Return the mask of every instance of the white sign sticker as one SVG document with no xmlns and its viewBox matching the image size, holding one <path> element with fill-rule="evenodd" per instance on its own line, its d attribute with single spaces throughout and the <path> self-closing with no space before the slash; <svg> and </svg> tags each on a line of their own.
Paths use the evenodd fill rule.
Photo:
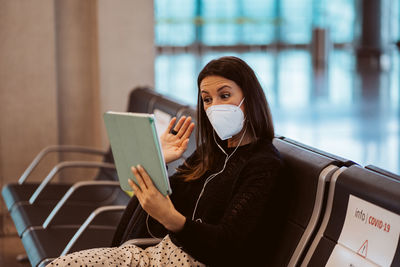
<svg viewBox="0 0 400 267">
<path fill-rule="evenodd" d="M 158 109 L 156 109 L 154 110 L 155 122 L 156 128 L 158 136 L 161 136 L 167 128 L 171 119 L 171 115 Z"/>
<path fill-rule="evenodd" d="M 379 266 L 358 255 L 354 253 L 354 251 L 340 245 L 336 245 L 325 267 L 339 267 L 337 266 L 344 267 L 377 267 Z"/>
<path fill-rule="evenodd" d="M 350 250 L 359 257 L 382 266 L 390 266 L 393 260 L 397 248 L 400 232 L 400 216 L 385 209 L 354 196 L 350 194 L 344 225 L 337 244 Z M 331 258 L 336 256 L 332 253 Z"/>
</svg>

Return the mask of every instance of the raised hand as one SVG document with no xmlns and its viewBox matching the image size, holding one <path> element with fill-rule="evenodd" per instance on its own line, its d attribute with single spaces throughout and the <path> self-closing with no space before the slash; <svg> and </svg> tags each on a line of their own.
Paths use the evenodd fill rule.
<svg viewBox="0 0 400 267">
<path fill-rule="evenodd" d="M 193 122 L 191 122 L 191 117 L 182 116 L 174 127 L 176 121 L 176 117 L 172 118 L 166 130 L 160 137 L 161 145 L 165 161 L 167 163 L 171 162 L 180 158 L 186 149 L 189 141 L 189 138 L 195 126 Z"/>
</svg>

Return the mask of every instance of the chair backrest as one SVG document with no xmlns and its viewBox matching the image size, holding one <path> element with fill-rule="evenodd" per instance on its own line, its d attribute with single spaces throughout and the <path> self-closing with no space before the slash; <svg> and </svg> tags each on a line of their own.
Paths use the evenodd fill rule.
<svg viewBox="0 0 400 267">
<path fill-rule="evenodd" d="M 355 162 L 350 160 L 321 150 L 302 143 L 286 137 L 282 136 L 279 138 L 282 139 L 289 143 L 290 143 L 303 148 L 305 149 L 332 159 L 336 160 L 339 164 L 339 166 L 344 166 L 348 167 L 354 164 L 356 164 Z"/>
<path fill-rule="evenodd" d="M 135 87 L 131 92 L 128 99 L 128 106 L 127 110 L 128 112 L 149 113 L 150 107 L 155 99 L 160 96 L 160 95 L 153 90 L 148 87 Z"/>
<path fill-rule="evenodd" d="M 326 211 L 320 228 L 301 266 L 400 266 L 400 180 L 354 165 L 334 176 L 330 185 Z"/>
<path fill-rule="evenodd" d="M 316 231 L 320 219 L 325 197 L 326 184 L 332 175 L 338 168 L 339 162 L 335 159 L 327 157 L 281 139 L 275 138 L 273 142 L 275 146 L 283 157 L 286 174 L 287 185 L 286 198 L 290 200 L 289 206 L 287 212 L 287 219 L 282 232 L 281 241 L 278 245 L 275 262 L 273 266 L 295 266 L 300 260 L 306 250 Z"/>
<path fill-rule="evenodd" d="M 368 165 L 364 167 L 367 169 L 373 171 L 387 177 L 395 179 L 400 181 L 400 175 L 398 175 L 383 169 L 373 165 Z"/>
</svg>

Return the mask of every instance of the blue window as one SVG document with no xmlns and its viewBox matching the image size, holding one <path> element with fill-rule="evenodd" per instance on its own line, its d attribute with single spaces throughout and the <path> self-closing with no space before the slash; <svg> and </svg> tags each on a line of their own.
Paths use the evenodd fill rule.
<svg viewBox="0 0 400 267">
<path fill-rule="evenodd" d="M 197 74 L 208 61 L 214 58 L 225 55 L 237 55 L 248 61 L 257 73 L 265 91 L 270 97 L 271 104 L 284 105 L 307 105 L 307 97 L 298 95 L 296 103 L 291 103 L 290 97 L 285 100 L 279 100 L 278 91 L 282 94 L 286 94 L 284 89 L 279 91 L 280 86 L 286 86 L 288 81 L 281 77 L 285 65 L 279 64 L 282 60 L 306 65 L 297 70 L 292 79 L 296 80 L 298 86 L 304 87 L 303 92 L 309 90 L 311 82 L 306 72 L 311 72 L 308 49 L 312 39 L 312 28 L 317 27 L 327 28 L 332 42 L 341 44 L 352 43 L 355 14 L 353 0 L 173 0 L 155 0 L 155 40 L 158 52 L 155 65 L 156 89 L 188 103 L 195 104 L 197 88 L 196 81 Z M 392 32 L 399 32 L 397 23 L 397 28 L 393 28 Z M 276 51 L 285 53 L 276 56 Z"/>
</svg>

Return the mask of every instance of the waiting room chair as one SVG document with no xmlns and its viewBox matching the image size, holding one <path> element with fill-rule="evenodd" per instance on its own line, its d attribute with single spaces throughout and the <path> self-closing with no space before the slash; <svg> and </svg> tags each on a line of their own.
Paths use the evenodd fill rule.
<svg viewBox="0 0 400 267">
<path fill-rule="evenodd" d="M 297 266 L 304 255 L 317 230 L 318 225 L 322 217 L 326 195 L 326 188 L 332 176 L 347 160 L 342 160 L 331 155 L 323 155 L 323 151 L 316 152 L 311 150 L 306 146 L 296 142 L 288 141 L 283 137 L 279 138 L 275 138 L 273 143 L 283 157 L 286 171 L 287 187 L 285 194 L 290 202 L 286 211 L 287 217 L 280 239 L 280 243 L 276 244 L 277 248 L 276 257 L 273 266 Z"/>
<path fill-rule="evenodd" d="M 312 243 L 301 266 L 400 266 L 400 243 L 399 239 L 400 213 L 400 179 L 384 175 L 359 166 L 355 165 L 348 168 L 343 168 L 333 176 L 330 185 L 327 206 L 320 229 Z"/>
<path fill-rule="evenodd" d="M 53 216 L 54 212 L 57 208 L 57 206 L 47 218 L 43 224 L 31 226 L 22 233 L 22 241 L 28 253 L 29 260 L 33 266 L 47 262 L 52 258 L 57 257 L 64 251 L 68 252 L 93 247 L 103 246 L 103 244 L 98 237 L 92 242 L 88 242 L 86 236 L 90 236 L 94 232 L 102 232 L 98 229 L 110 229 L 101 240 L 105 240 L 106 245 L 110 245 L 112 240 L 110 233 L 114 232 L 117 225 L 114 220 L 111 224 L 104 223 L 104 220 L 90 220 L 90 215 L 83 223 L 84 215 L 80 219 L 83 224 L 80 224 L 75 215 L 65 223 L 64 216 L 60 216 L 57 222 L 57 213 Z M 156 109 L 166 113 L 173 112 L 170 116 L 193 115 L 193 111 L 186 106 L 181 105 L 171 100 L 157 95 L 152 98 L 145 99 L 141 101 L 142 107 L 148 108 L 147 112 L 151 113 Z M 189 143 L 189 149 L 195 147 L 194 140 L 192 136 Z M 114 208 L 119 207 L 123 208 L 119 210 L 120 214 L 124 210 L 125 206 L 114 206 Z M 73 205 L 67 205 L 72 212 L 73 210 Z M 185 157 L 192 152 L 188 151 L 184 156 Z M 169 170 L 173 171 L 170 165 Z M 104 206 L 97 209 L 105 208 Z M 84 205 L 89 204 L 85 202 Z"/>
</svg>

